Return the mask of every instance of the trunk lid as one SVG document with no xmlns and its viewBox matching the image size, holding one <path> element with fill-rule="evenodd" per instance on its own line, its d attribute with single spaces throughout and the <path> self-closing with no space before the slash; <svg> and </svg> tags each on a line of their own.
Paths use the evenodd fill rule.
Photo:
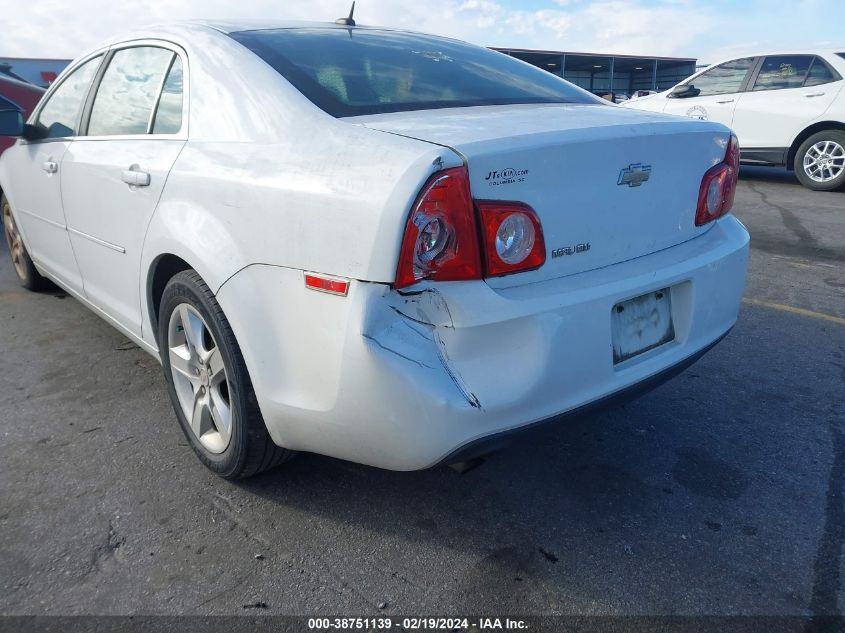
<svg viewBox="0 0 845 633">
<path fill-rule="evenodd" d="M 465 157 L 474 200 L 507 200 L 528 203 L 541 219 L 546 245 L 546 263 L 538 270 L 487 280 L 494 287 L 506 287 L 551 279 L 619 263 L 679 244 L 709 229 L 694 224 L 699 186 L 706 170 L 723 160 L 730 130 L 719 124 L 601 105 L 556 105 L 504 106 L 416 111 L 345 119 L 373 129 L 447 146 Z"/>
</svg>

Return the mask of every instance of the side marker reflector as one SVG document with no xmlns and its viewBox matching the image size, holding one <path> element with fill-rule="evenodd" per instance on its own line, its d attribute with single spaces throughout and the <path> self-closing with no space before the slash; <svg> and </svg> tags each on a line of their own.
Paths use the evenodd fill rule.
<svg viewBox="0 0 845 633">
<path fill-rule="evenodd" d="M 348 292 L 349 282 L 309 274 L 305 274 L 305 284 L 307 288 L 314 290 L 342 296 L 346 296 Z"/>
</svg>

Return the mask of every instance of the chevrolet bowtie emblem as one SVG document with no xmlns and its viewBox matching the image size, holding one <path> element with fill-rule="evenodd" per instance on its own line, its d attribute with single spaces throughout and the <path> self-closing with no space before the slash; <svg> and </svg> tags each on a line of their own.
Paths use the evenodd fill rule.
<svg viewBox="0 0 845 633">
<path fill-rule="evenodd" d="M 636 164 L 632 164 L 620 171 L 617 185 L 626 185 L 629 187 L 639 187 L 645 182 L 649 180 L 651 171 L 651 165 Z"/>
</svg>

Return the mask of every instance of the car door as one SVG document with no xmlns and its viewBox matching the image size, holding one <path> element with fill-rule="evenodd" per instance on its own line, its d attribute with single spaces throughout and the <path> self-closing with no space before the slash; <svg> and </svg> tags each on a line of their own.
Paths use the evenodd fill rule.
<svg viewBox="0 0 845 633">
<path fill-rule="evenodd" d="M 160 197 L 169 172 L 186 140 L 187 114 L 183 92 L 183 74 L 186 68 L 184 52 L 168 43 L 134 43 L 110 51 L 96 89 L 89 100 L 83 120 L 83 133 L 71 146 L 65 157 L 62 172 L 62 194 L 70 236 L 78 262 L 88 300 L 133 333 L 141 334 L 140 288 L 140 258 L 146 230 Z"/>
<path fill-rule="evenodd" d="M 667 95 L 665 113 L 669 114 L 684 115 L 694 118 L 719 122 L 731 127 L 733 123 L 734 111 L 738 98 L 744 89 L 749 75 L 755 64 L 756 57 L 746 57 L 724 63 L 710 69 L 678 85 L 691 86 L 695 89 L 690 97 L 674 96 L 675 89 Z"/>
<path fill-rule="evenodd" d="M 31 256 L 38 266 L 73 291 L 82 294 L 83 288 L 80 274 L 69 237 L 62 201 L 60 182 L 63 160 L 77 131 L 84 104 L 103 56 L 99 53 L 81 63 L 61 80 L 47 96 L 30 122 L 38 131 L 42 139 L 22 141 L 8 151 L 14 151 L 15 159 L 8 162 L 14 188 L 12 206 Z"/>
<path fill-rule="evenodd" d="M 749 85 L 749 89 L 738 100 L 733 126 L 742 147 L 747 150 L 753 148 L 788 149 L 793 140 L 809 123 L 822 116 L 831 105 L 843 86 L 843 79 L 831 66 L 820 57 L 811 55 L 777 55 L 765 57 Z"/>
</svg>

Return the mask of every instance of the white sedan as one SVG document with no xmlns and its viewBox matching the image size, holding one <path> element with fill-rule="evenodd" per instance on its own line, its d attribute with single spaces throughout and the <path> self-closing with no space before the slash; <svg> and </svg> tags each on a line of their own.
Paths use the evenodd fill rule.
<svg viewBox="0 0 845 633">
<path fill-rule="evenodd" d="M 667 113 L 720 122 L 732 128 L 740 141 L 742 163 L 783 166 L 793 171 L 803 185 L 816 191 L 833 191 L 845 185 L 845 53 L 834 49 L 746 56 L 718 63 L 703 70 L 666 92 L 626 102 L 624 107 Z"/>
<path fill-rule="evenodd" d="M 221 477 L 251 476 L 299 451 L 311 451 L 390 469 L 409 470 L 468 459 L 519 429 L 653 387 L 691 363 L 726 335 L 736 321 L 745 280 L 749 236 L 730 214 L 738 172 L 737 141 L 722 124 L 619 109 L 542 70 L 493 51 L 439 37 L 343 24 L 194 24 L 160 27 L 116 40 L 77 59 L 55 82 L 24 127 L 13 113 L 0 113 L 0 132 L 22 136 L 0 159 L 5 234 L 20 283 L 33 290 L 49 277 L 161 361 L 178 421 L 199 458 Z"/>
</svg>

